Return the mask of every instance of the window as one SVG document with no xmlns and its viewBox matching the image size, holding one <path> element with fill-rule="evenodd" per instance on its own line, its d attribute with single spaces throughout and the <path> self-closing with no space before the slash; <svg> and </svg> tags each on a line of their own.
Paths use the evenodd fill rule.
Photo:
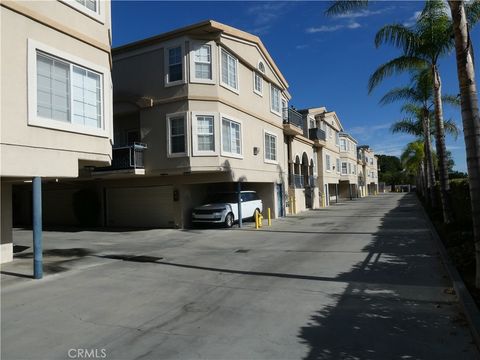
<svg viewBox="0 0 480 360">
<path fill-rule="evenodd" d="M 103 79 L 101 74 L 57 58 L 37 50 L 36 55 L 36 115 L 40 118 L 59 121 L 87 127 L 99 129 L 103 127 L 103 96 L 102 85 Z"/>
<path fill-rule="evenodd" d="M 221 54 L 222 81 L 222 84 L 226 86 L 231 89 L 238 90 L 238 60 L 227 52 L 222 49 Z"/>
<path fill-rule="evenodd" d="M 275 162 L 277 161 L 276 146 L 276 142 L 277 138 L 275 135 L 265 132 L 264 140 L 265 154 L 265 159 L 267 162 L 270 161 Z"/>
<path fill-rule="evenodd" d="M 337 158 L 336 161 L 336 172 L 339 173 L 340 173 L 340 159 Z"/>
<path fill-rule="evenodd" d="M 197 123 L 197 150 L 203 152 L 215 152 L 214 124 L 214 116 L 208 116 L 200 115 L 196 117 Z"/>
<path fill-rule="evenodd" d="M 260 61 L 258 65 L 258 67 L 259 71 L 265 74 L 265 64 L 264 66 L 263 62 Z"/>
<path fill-rule="evenodd" d="M 271 111 L 275 113 L 280 114 L 281 108 L 281 104 L 280 89 L 276 87 L 273 85 L 271 85 Z"/>
<path fill-rule="evenodd" d="M 168 84 L 179 83 L 183 81 L 183 64 L 182 57 L 183 59 L 182 49 L 181 45 L 176 47 L 168 48 L 167 51 L 167 65 L 168 63 L 167 79 L 166 83 Z"/>
<path fill-rule="evenodd" d="M 282 99 L 282 119 L 286 121 L 288 121 L 288 104 L 286 100 L 284 99 Z"/>
<path fill-rule="evenodd" d="M 167 115 L 168 137 L 168 155 L 173 156 L 186 155 L 187 151 L 186 144 L 186 135 L 185 114 L 173 114 Z"/>
<path fill-rule="evenodd" d="M 340 139 L 340 150 L 342 151 L 346 151 L 346 140 L 344 139 Z"/>
<path fill-rule="evenodd" d="M 222 149 L 225 153 L 237 155 L 241 155 L 241 124 L 232 120 L 222 117 Z"/>
<path fill-rule="evenodd" d="M 346 162 L 342 162 L 341 167 L 342 165 L 341 170 L 341 174 L 343 175 L 347 175 L 347 164 Z"/>
<path fill-rule="evenodd" d="M 254 72 L 254 92 L 260 95 L 264 94 L 263 93 L 263 79 L 261 75 L 257 72 Z"/>
<path fill-rule="evenodd" d="M 212 80 L 212 52 L 211 45 L 205 44 L 197 48 L 194 53 L 195 73 L 195 78 L 198 79 Z"/>
<path fill-rule="evenodd" d="M 348 173 L 351 174 L 352 174 L 352 168 L 351 163 L 348 163 Z"/>
<path fill-rule="evenodd" d="M 325 157 L 326 167 L 326 171 L 330 171 L 331 169 L 331 163 L 330 159 L 331 161 L 330 155 L 326 154 Z"/>
<path fill-rule="evenodd" d="M 96 0 L 74 0 L 78 3 L 85 7 L 89 10 L 94 11 L 92 12 L 98 13 L 98 1 Z"/>
</svg>

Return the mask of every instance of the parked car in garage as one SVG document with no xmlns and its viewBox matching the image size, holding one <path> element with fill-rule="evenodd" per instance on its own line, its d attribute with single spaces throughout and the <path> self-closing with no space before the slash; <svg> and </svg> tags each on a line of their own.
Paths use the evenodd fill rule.
<svg viewBox="0 0 480 360">
<path fill-rule="evenodd" d="M 218 224 L 222 223 L 227 227 L 231 227 L 238 219 L 238 193 L 234 192 L 229 192 L 227 193 L 219 193 L 212 196 L 204 205 L 194 208 L 192 215 L 192 220 L 194 224 L 207 223 L 214 223 Z M 255 191 L 241 191 L 241 199 L 242 219 L 249 219 L 254 217 L 257 210 L 260 214 L 263 210 L 262 200 L 260 199 Z"/>
</svg>

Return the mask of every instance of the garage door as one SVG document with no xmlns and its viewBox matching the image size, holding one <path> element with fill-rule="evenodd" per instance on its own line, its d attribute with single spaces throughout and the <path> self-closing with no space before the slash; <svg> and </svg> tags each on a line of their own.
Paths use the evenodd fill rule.
<svg viewBox="0 0 480 360">
<path fill-rule="evenodd" d="M 172 186 L 155 186 L 153 187 L 145 187 L 113 188 L 107 189 L 107 225 L 121 227 L 174 227 L 173 210 L 173 193 Z"/>
</svg>

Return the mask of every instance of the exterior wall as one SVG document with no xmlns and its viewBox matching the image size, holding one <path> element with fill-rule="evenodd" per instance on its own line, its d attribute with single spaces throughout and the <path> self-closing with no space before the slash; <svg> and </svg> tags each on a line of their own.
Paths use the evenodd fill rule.
<svg viewBox="0 0 480 360">
<path fill-rule="evenodd" d="M 0 197 L 1 209 L 1 227 L 0 231 L 1 235 L 0 252 L 0 263 L 3 263 L 12 261 L 13 257 L 12 230 L 12 189 L 11 184 L 4 181 L 1 181 L 1 193 Z"/>
<path fill-rule="evenodd" d="M 340 134 L 340 145 L 339 149 L 340 155 L 340 181 L 347 181 L 351 184 L 357 184 L 358 180 L 357 149 L 357 142 L 352 139 L 349 135 L 344 134 Z M 347 166 L 346 169 L 346 173 L 344 173 L 343 166 L 345 162 Z M 344 141 L 346 145 L 345 150 L 341 148 Z"/>
<path fill-rule="evenodd" d="M 78 160 L 96 164 L 108 164 L 111 158 L 111 106 L 112 102 L 111 89 L 109 45 L 110 19 L 109 2 L 102 2 L 103 13 L 103 23 L 86 16 L 63 2 L 58 1 L 36 2 L 11 1 L 1 3 L 1 49 L 2 53 L 1 72 L 2 76 L 1 85 L 2 98 L 1 103 L 1 175 L 20 177 L 45 176 L 58 177 L 78 177 Z M 83 134 L 59 121 L 49 120 L 41 125 L 33 124 L 36 110 L 32 108 L 32 96 L 36 98 L 36 89 L 28 85 L 35 76 L 35 49 L 37 45 L 47 52 L 54 51 L 53 55 L 65 54 L 73 61 L 79 59 L 80 65 L 96 67 L 103 72 L 104 113 L 104 128 L 93 134 Z"/>
</svg>

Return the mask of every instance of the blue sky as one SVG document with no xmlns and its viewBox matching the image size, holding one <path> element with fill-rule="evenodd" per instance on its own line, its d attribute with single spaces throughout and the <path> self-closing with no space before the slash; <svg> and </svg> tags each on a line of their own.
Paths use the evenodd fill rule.
<svg viewBox="0 0 480 360">
<path fill-rule="evenodd" d="M 255 34 L 260 37 L 290 85 L 289 90 L 292 96 L 291 104 L 298 108 L 325 106 L 338 114 L 346 131 L 352 134 L 360 144 L 369 144 L 378 154 L 399 155 L 405 144 L 414 138 L 407 135 L 393 134 L 389 131 L 392 122 L 401 119 L 400 104 L 378 106 L 378 100 L 391 88 L 408 84 L 409 76 L 393 77 L 388 79 L 369 96 L 367 89 L 368 78 L 379 65 L 399 55 L 399 50 L 385 45 L 376 50 L 373 41 L 375 34 L 382 25 L 394 23 L 411 24 L 416 14 L 423 6 L 423 1 L 384 1 L 372 3 L 364 10 L 333 18 L 323 16 L 330 1 L 286 2 L 234 1 L 227 2 L 185 1 L 168 2 L 164 1 L 125 1 L 113 0 L 112 7 L 113 47 L 118 46 L 208 19 L 212 19 Z M 458 90 L 454 52 L 449 57 L 442 60 L 440 64 L 444 93 L 457 94 Z M 447 136 L 447 148 L 452 152 L 457 170 L 466 171 L 465 151 L 462 132 L 457 140 Z M 453 118 L 461 128 L 460 110 L 445 106 L 445 118 Z M 480 44 L 480 34 L 478 28 L 472 32 L 473 44 Z"/>
</svg>

